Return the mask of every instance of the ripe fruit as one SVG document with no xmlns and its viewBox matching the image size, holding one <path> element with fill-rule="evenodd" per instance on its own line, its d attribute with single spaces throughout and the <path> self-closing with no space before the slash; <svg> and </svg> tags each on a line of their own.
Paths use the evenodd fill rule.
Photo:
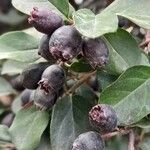
<svg viewBox="0 0 150 150">
<path fill-rule="evenodd" d="M 10 112 L 9 113 L 5 115 L 3 119 L 1 120 L 1 124 L 5 125 L 9 127 L 10 127 L 14 119 L 15 115 L 14 113 Z"/>
<path fill-rule="evenodd" d="M 34 102 L 37 107 L 41 110 L 46 110 L 51 108 L 55 103 L 57 99 L 57 93 L 54 91 L 52 90 L 48 92 L 50 93 L 47 93 L 43 90 L 39 89 L 41 88 L 37 88 L 34 94 Z"/>
<path fill-rule="evenodd" d="M 69 26 L 63 26 L 56 30 L 52 35 L 49 42 L 49 50 L 55 59 L 64 61 L 68 61 L 72 59 L 77 56 L 82 49 L 82 40 L 81 36 L 77 30 L 76 31 L 75 27 L 71 26 L 67 25 Z"/>
<path fill-rule="evenodd" d="M 38 64 L 34 64 L 30 66 L 29 66 L 23 70 L 22 75 L 21 73 L 22 82 L 24 87 L 30 89 L 36 89 L 38 87 L 38 83 L 41 78 L 43 72 L 48 66 L 48 64 L 42 63 Z"/>
<path fill-rule="evenodd" d="M 40 32 L 51 35 L 53 32 L 64 24 L 63 19 L 57 14 L 53 11 L 45 9 L 40 9 L 35 7 L 34 7 L 32 12 L 31 10 L 31 15 L 28 19 L 28 22 L 32 25 Z"/>
<path fill-rule="evenodd" d="M 24 106 L 29 102 L 32 101 L 31 98 L 31 96 L 34 91 L 34 90 L 25 89 L 21 94 L 21 105 Z"/>
<path fill-rule="evenodd" d="M 12 86 L 15 90 L 20 91 L 24 90 L 24 85 L 23 87 L 22 79 L 21 75 L 19 75 L 12 77 L 12 79 L 10 81 L 10 82 Z"/>
<path fill-rule="evenodd" d="M 103 104 L 99 104 L 95 106 L 90 110 L 89 115 L 89 119 L 91 124 L 94 128 L 102 133 L 105 133 L 113 131 L 115 129 L 117 125 L 117 116 L 114 110 L 111 106 Z"/>
<path fill-rule="evenodd" d="M 45 70 L 42 75 L 41 80 L 39 82 L 40 88 L 46 90 L 44 91 L 48 93 L 51 92 L 52 90 L 58 93 L 58 91 L 62 88 L 65 81 L 65 73 L 63 69 L 58 65 L 52 65 L 47 68 Z"/>
<path fill-rule="evenodd" d="M 72 148 L 72 150 L 104 150 L 105 144 L 104 146 L 104 142 L 100 135 L 98 133 L 91 131 L 89 132 L 87 132 L 79 135 L 78 137 L 74 142 Z"/>
<path fill-rule="evenodd" d="M 109 51 L 106 44 L 105 43 L 102 39 L 98 38 L 99 39 L 88 39 L 84 40 L 83 49 L 83 53 L 85 58 L 89 61 L 90 65 L 94 68 L 101 67 L 99 68 L 104 67 L 106 67 L 104 66 L 108 63 L 109 57 Z"/>
<path fill-rule="evenodd" d="M 53 57 L 49 51 L 49 44 L 50 36 L 48 35 L 43 35 L 43 36 L 40 41 L 38 53 L 40 55 L 44 58 L 49 61 L 54 62 L 54 58 Z"/>
</svg>

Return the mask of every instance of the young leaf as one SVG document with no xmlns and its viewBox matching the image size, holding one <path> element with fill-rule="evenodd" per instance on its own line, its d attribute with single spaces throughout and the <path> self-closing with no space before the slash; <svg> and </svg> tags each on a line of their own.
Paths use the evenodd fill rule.
<svg viewBox="0 0 150 150">
<path fill-rule="evenodd" d="M 118 17 L 116 16 L 122 16 L 127 18 L 136 24 L 144 28 L 150 29 L 150 11 L 149 7 L 150 5 L 150 1 L 146 0 L 137 0 L 139 1 L 133 0 L 123 0 L 125 1 L 119 0 L 115 0 L 110 6 L 103 10 L 100 14 L 96 15 L 91 11 L 87 9 L 83 9 L 79 10 L 74 13 L 74 17 L 75 26 L 80 33 L 90 38 L 95 38 L 100 36 L 106 33 L 114 32 L 117 30 L 118 26 Z"/>
<path fill-rule="evenodd" d="M 12 87 L 9 82 L 4 79 L 5 78 L 0 77 L 0 96 L 9 95 L 10 94 L 14 94 L 15 92 L 15 91 Z"/>
<path fill-rule="evenodd" d="M 109 14 L 101 12 L 101 14 L 96 15 L 90 10 L 86 9 L 82 9 L 77 11 L 73 14 L 74 23 L 75 21 L 75 26 L 79 32 L 83 35 L 87 37 L 94 38 L 98 37 L 106 33 L 113 32 L 115 32 L 117 30 L 118 24 L 118 19 L 115 14 L 111 13 Z"/>
<path fill-rule="evenodd" d="M 150 90 L 150 67 L 146 66 L 135 66 L 131 68 L 130 68 L 119 77 L 112 85 L 108 87 L 102 92 L 100 96 L 99 103 L 104 103 L 108 104 L 113 105 L 115 110 L 117 113 L 118 117 L 119 125 L 130 125 L 137 122 L 150 113 L 150 103 L 149 99 L 150 95 L 149 88 Z"/>
<path fill-rule="evenodd" d="M 12 138 L 12 141 L 17 149 L 24 150 L 31 150 L 36 149 L 39 144 L 41 137 L 41 136 L 43 132 L 47 126 L 49 121 L 49 114 L 45 111 L 37 111 L 35 107 L 31 107 L 33 108 L 25 109 L 21 110 L 17 113 L 12 125 L 11 126 L 9 130 Z"/>
<path fill-rule="evenodd" d="M 92 106 L 90 101 L 88 99 L 84 99 L 84 98 L 78 95 L 74 95 L 73 97 L 69 96 L 62 98 L 64 99 L 59 100 L 55 107 L 54 108 L 52 113 L 52 117 L 50 130 L 51 136 L 51 141 L 52 149 L 55 150 L 67 150 L 71 149 L 73 142 L 78 135 L 82 133 L 90 130 L 90 127 L 88 119 L 88 113 Z"/>
<path fill-rule="evenodd" d="M 17 32 L 10 32 L 5 34 L 0 37 L 0 59 L 11 59 L 23 62 L 31 62 L 37 60 L 39 57 L 37 53 L 38 42 L 37 39 L 23 32 L 19 31 Z"/>
</svg>

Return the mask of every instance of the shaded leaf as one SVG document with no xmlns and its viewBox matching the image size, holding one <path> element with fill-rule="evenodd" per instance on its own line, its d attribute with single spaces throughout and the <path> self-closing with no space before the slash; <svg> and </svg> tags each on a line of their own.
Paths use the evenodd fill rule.
<svg viewBox="0 0 150 150">
<path fill-rule="evenodd" d="M 51 136 L 51 142 L 52 148 L 53 150 L 57 150 L 61 149 L 62 150 L 66 150 L 71 149 L 72 144 L 75 139 L 79 134 L 90 130 L 90 127 L 88 119 L 88 113 L 92 106 L 89 101 L 88 99 L 84 99 L 84 98 L 78 95 L 74 95 L 73 97 L 69 96 L 65 97 L 62 99 L 60 99 L 56 105 L 53 110 L 51 124 L 50 130 Z"/>
<path fill-rule="evenodd" d="M 9 142 L 11 142 L 11 137 L 7 126 L 1 125 L 0 126 L 0 141 Z"/>
<path fill-rule="evenodd" d="M 133 125 L 134 126 L 139 127 L 145 129 L 150 129 L 150 120 L 145 118 Z"/>
<path fill-rule="evenodd" d="M 108 104 L 113 105 L 116 112 L 117 112 L 118 118 L 118 124 L 121 125 L 130 125 L 141 120 L 144 117 L 150 113 L 150 103 L 149 99 L 150 95 L 149 88 L 150 90 L 150 67 L 144 66 L 136 66 L 131 68 L 130 68 L 119 77 L 112 85 L 108 87 L 102 92 L 100 96 L 99 103 L 104 103 Z"/>
<path fill-rule="evenodd" d="M 9 130 L 12 137 L 12 141 L 15 145 L 16 148 L 20 150 L 31 150 L 36 149 L 39 144 L 41 137 L 41 136 L 43 132 L 47 126 L 49 121 L 49 114 L 45 111 L 40 111 L 35 109 L 37 108 L 31 107 L 33 108 L 25 109 L 21 110 L 17 113 L 12 125 L 11 126 Z"/>
</svg>

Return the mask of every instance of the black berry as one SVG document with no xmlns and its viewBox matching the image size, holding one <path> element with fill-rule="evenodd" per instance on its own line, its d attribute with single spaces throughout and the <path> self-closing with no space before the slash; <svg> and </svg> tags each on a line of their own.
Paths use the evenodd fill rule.
<svg viewBox="0 0 150 150">
<path fill-rule="evenodd" d="M 41 64 L 34 64 L 30 66 L 29 66 L 23 70 L 22 75 L 21 73 L 22 82 L 24 87 L 30 89 L 36 89 L 38 87 L 38 83 L 41 78 L 43 72 L 48 66 L 48 65 L 44 63 L 39 63 Z"/>
<path fill-rule="evenodd" d="M 55 103 L 57 99 L 57 93 L 54 91 L 52 90 L 48 92 L 50 93 L 47 93 L 43 90 L 42 90 L 39 88 L 38 87 L 34 93 L 34 102 L 37 107 L 41 110 L 46 110 L 51 108 Z"/>
<path fill-rule="evenodd" d="M 28 19 L 28 22 L 32 25 L 40 32 L 51 35 L 53 32 L 64 24 L 63 20 L 58 14 L 53 11 L 45 9 L 43 9 L 33 8 L 33 12 L 32 10 L 31 15 Z"/>
<path fill-rule="evenodd" d="M 49 51 L 49 44 L 50 36 L 48 35 L 43 35 L 43 36 L 40 41 L 38 53 L 40 55 L 47 60 L 51 62 L 54 62 L 54 58 L 53 57 Z"/>
<path fill-rule="evenodd" d="M 31 99 L 32 93 L 35 91 L 33 90 L 25 89 L 21 94 L 21 105 L 24 106 L 28 103 L 34 99 Z"/>
<path fill-rule="evenodd" d="M 24 85 L 23 87 L 22 79 L 21 75 L 17 75 L 17 76 L 12 77 L 10 81 L 10 82 L 12 86 L 15 90 L 20 91 L 24 90 Z"/>
<path fill-rule="evenodd" d="M 78 137 L 74 142 L 72 148 L 72 150 L 104 150 L 105 144 L 104 146 L 104 142 L 100 135 L 98 133 L 91 131 L 89 132 L 87 132 L 79 135 Z"/>
<path fill-rule="evenodd" d="M 85 58 L 89 61 L 90 65 L 94 68 L 99 67 L 99 68 L 104 67 L 106 67 L 104 66 L 108 63 L 109 57 L 109 51 L 107 46 L 103 40 L 99 38 L 97 39 L 88 39 L 84 40 L 83 49 L 83 53 Z"/>
<path fill-rule="evenodd" d="M 62 88 L 65 81 L 65 73 L 63 69 L 58 65 L 52 65 L 47 68 L 46 69 L 43 73 L 40 81 L 39 82 L 40 88 L 46 90 L 44 91 L 48 93 L 52 90 L 56 92 L 57 92 Z"/>
<path fill-rule="evenodd" d="M 9 113 L 5 115 L 3 119 L 1 120 L 1 124 L 5 125 L 9 127 L 10 127 L 14 119 L 15 115 L 14 113 L 10 112 Z"/>
<path fill-rule="evenodd" d="M 89 119 L 91 124 L 94 128 L 102 133 L 105 133 L 113 131 L 115 129 L 117 125 L 117 116 L 114 110 L 111 106 L 103 104 L 99 104 L 95 106 L 90 110 L 89 115 Z"/>
<path fill-rule="evenodd" d="M 76 31 L 75 27 L 71 26 L 67 25 L 69 26 L 63 26 L 56 30 L 52 35 L 50 39 L 49 45 L 49 49 L 51 53 L 55 59 L 64 61 L 68 61 L 72 59 L 78 55 L 82 49 L 82 40 L 81 36 L 77 30 Z"/>
</svg>

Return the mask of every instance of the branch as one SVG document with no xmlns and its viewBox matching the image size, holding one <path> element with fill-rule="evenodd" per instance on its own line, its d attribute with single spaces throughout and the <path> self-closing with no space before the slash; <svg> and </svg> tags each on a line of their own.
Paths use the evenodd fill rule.
<svg viewBox="0 0 150 150">
<path fill-rule="evenodd" d="M 131 130 L 129 134 L 129 139 L 128 150 L 135 150 L 134 146 L 135 140 L 135 138 L 133 130 Z"/>
</svg>

